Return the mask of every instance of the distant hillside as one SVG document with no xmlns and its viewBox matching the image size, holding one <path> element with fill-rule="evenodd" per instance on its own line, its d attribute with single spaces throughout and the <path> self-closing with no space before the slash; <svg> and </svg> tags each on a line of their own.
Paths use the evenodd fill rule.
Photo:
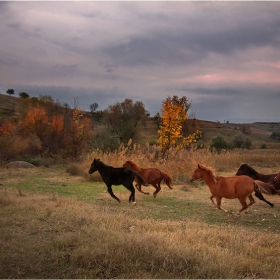
<svg viewBox="0 0 280 280">
<path fill-rule="evenodd" d="M 245 137 L 249 137 L 252 141 L 254 146 L 260 146 L 265 143 L 268 147 L 276 148 L 280 148 L 280 141 L 275 140 L 270 137 L 272 133 L 280 133 L 280 122 L 276 123 L 257 122 L 245 125 L 249 127 L 250 133 L 245 135 Z M 213 138 L 220 134 L 228 141 L 232 139 L 237 134 L 241 133 L 241 128 L 242 124 L 226 123 L 221 123 L 204 120 L 198 120 L 198 124 L 203 133 L 203 141 L 207 146 Z M 8 95 L 0 94 L 0 111 L 2 110 L 4 114 L 10 116 L 15 113 L 15 109 L 21 100 L 20 98 Z M 143 141 L 147 141 L 158 138 L 158 132 L 157 119 L 154 117 L 149 117 L 146 126 L 142 131 Z"/>
<path fill-rule="evenodd" d="M 16 106 L 20 103 L 21 99 L 16 97 L 2 94 L 0 94 L 0 111 L 1 109 L 4 113 L 6 115 L 10 116 L 14 114 Z"/>
<path fill-rule="evenodd" d="M 269 148 L 280 148 L 280 141 L 275 140 L 270 137 L 273 132 L 280 133 L 280 123 L 261 123 L 257 122 L 257 123 L 246 124 L 247 129 L 248 127 L 249 133 L 243 136 L 250 138 L 253 143 L 253 146 L 259 147 L 264 144 Z M 200 128 L 203 133 L 203 140 L 204 144 L 209 145 L 212 139 L 219 134 L 223 136 L 227 141 L 232 141 L 233 137 L 241 133 L 241 129 L 243 124 L 225 123 L 221 123 L 203 120 L 197 120 Z M 148 119 L 147 126 L 143 130 L 142 134 L 146 140 L 158 137 L 158 132 L 157 121 L 154 117 Z"/>
</svg>

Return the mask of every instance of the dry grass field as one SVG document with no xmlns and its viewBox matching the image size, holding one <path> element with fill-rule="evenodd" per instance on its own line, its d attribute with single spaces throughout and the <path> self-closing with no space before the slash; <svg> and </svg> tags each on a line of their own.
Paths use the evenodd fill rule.
<svg viewBox="0 0 280 280">
<path fill-rule="evenodd" d="M 206 279 L 280 278 L 279 256 L 280 252 L 280 196 L 266 196 L 267 199 L 275 204 L 274 209 L 257 199 L 248 213 L 234 214 L 241 208 L 238 200 L 223 200 L 223 207 L 232 212 L 225 213 L 213 207 L 209 197 L 209 190 L 203 181 L 190 183 L 188 178 L 198 163 L 206 164 L 214 168 L 217 174 L 226 176 L 233 175 L 242 163 L 247 162 L 262 173 L 280 172 L 280 150 L 265 150 L 225 152 L 219 155 L 203 150 L 193 150 L 177 155 L 176 159 L 165 161 L 157 159 L 154 148 L 146 146 L 145 148 L 136 146 L 132 149 L 120 148 L 115 154 L 108 154 L 98 151 L 86 156 L 82 162 L 47 167 L 39 167 L 27 169 L 0 167 L 0 278 L 108 278 L 193 279 L 197 278 Z M 121 199 L 121 204 L 111 198 L 97 172 L 90 176 L 87 172 L 93 157 L 100 157 L 104 162 L 114 166 L 121 166 L 125 160 L 131 159 L 144 168 L 154 166 L 168 173 L 174 178 L 174 189 L 170 190 L 163 184 L 157 198 L 136 192 L 136 206 L 128 203 L 129 192 L 122 186 L 113 186 L 114 193 Z M 153 188 L 149 186 L 147 190 L 152 192 Z"/>
</svg>

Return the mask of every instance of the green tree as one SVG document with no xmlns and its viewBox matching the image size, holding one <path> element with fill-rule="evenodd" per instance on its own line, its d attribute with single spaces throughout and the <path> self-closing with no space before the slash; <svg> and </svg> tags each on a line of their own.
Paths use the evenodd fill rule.
<svg viewBox="0 0 280 280">
<path fill-rule="evenodd" d="M 29 98 L 29 94 L 28 94 L 25 92 L 21 92 L 20 91 L 19 96 L 24 99 L 25 98 Z"/>
<path fill-rule="evenodd" d="M 92 103 L 89 108 L 90 108 L 91 113 L 94 113 L 97 109 L 99 106 L 97 103 Z"/>
<path fill-rule="evenodd" d="M 126 144 L 130 139 L 135 140 L 139 134 L 140 128 L 146 124 L 146 121 L 149 114 L 141 101 L 136 101 L 134 104 L 132 99 L 125 99 L 122 103 L 119 102 L 114 105 L 109 106 L 104 113 L 105 114 L 104 121 L 107 126 L 112 134 L 119 138 L 119 141 Z"/>
<path fill-rule="evenodd" d="M 11 96 L 12 95 L 14 95 L 14 89 L 9 89 L 5 92 Z"/>
</svg>

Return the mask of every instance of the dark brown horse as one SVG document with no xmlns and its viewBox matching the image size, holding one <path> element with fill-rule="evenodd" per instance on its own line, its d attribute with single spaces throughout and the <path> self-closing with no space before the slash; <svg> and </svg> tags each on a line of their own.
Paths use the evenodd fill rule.
<svg viewBox="0 0 280 280">
<path fill-rule="evenodd" d="M 128 168 L 123 167 L 119 168 L 115 168 L 111 166 L 109 166 L 104 163 L 99 159 L 94 159 L 92 163 L 88 172 L 91 174 L 96 171 L 98 171 L 107 187 L 108 191 L 109 194 L 115 199 L 119 202 L 121 202 L 119 198 L 115 196 L 112 190 L 112 185 L 122 185 L 126 188 L 131 191 L 131 194 L 129 198 L 129 202 L 131 202 L 132 201 L 135 205 L 135 190 L 133 184 L 134 179 L 137 178 L 141 184 L 146 185 L 144 186 L 148 185 L 144 179 L 139 175 L 135 172 Z"/>
<path fill-rule="evenodd" d="M 161 183 L 162 179 L 170 189 L 173 189 L 172 184 L 172 178 L 166 173 L 156 168 L 141 168 L 134 163 L 134 162 L 129 160 L 124 163 L 123 166 L 129 168 L 134 171 L 136 172 L 145 179 L 147 183 L 152 185 L 156 190 L 153 194 L 154 198 L 158 195 L 157 194 L 161 189 L 160 183 Z M 136 183 L 136 187 L 138 191 L 145 194 L 150 194 L 141 190 L 141 187 L 142 183 L 137 179 L 139 178 L 135 178 Z"/>
<path fill-rule="evenodd" d="M 275 181 L 274 179 L 277 174 L 278 173 L 270 174 L 262 174 L 256 171 L 254 168 L 247 164 L 242 164 L 239 168 L 236 174 L 237 176 L 240 175 L 246 175 L 252 178 L 252 179 L 261 181 L 267 183 L 272 184 L 276 190 L 280 190 L 280 183 Z"/>
<path fill-rule="evenodd" d="M 227 177 L 217 176 L 211 168 L 202 165 L 198 165 L 198 167 L 193 173 L 190 178 L 191 182 L 202 178 L 208 186 L 212 195 L 211 194 L 210 198 L 213 204 L 217 206 L 217 208 L 226 212 L 228 211 L 221 207 L 221 202 L 222 198 L 233 199 L 238 199 L 243 207 L 239 211 L 240 214 L 244 209 L 246 213 L 248 208 L 255 203 L 255 201 L 252 195 L 253 192 L 256 191 L 262 192 L 264 183 L 260 181 L 255 181 L 251 178 L 247 176 L 242 175 L 238 176 Z M 266 188 L 265 191 L 268 192 L 269 191 L 268 187 L 271 185 L 266 184 Z M 247 204 L 246 199 L 249 198 L 250 202 L 251 203 Z M 271 188 L 271 192 L 275 192 L 275 188 Z M 217 199 L 216 200 L 217 204 L 214 202 L 213 198 Z"/>
<path fill-rule="evenodd" d="M 276 183 L 280 183 L 280 172 L 275 176 L 274 180 Z"/>
<path fill-rule="evenodd" d="M 278 182 L 275 180 L 275 176 L 278 174 L 262 174 L 256 171 L 254 168 L 247 164 L 242 164 L 239 168 L 236 174 L 236 176 L 242 175 L 246 175 L 252 178 L 252 179 L 261 181 L 271 185 L 275 188 L 276 192 L 272 194 L 279 194 L 278 190 L 280 190 L 280 182 Z M 262 195 L 261 193 L 256 192 L 255 194 L 259 199 L 264 201 L 273 207 L 274 206 L 273 203 L 268 202 Z"/>
</svg>

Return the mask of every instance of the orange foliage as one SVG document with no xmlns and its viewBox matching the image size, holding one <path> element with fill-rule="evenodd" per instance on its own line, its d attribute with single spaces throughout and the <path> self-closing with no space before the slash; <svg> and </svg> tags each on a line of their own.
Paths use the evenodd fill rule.
<svg viewBox="0 0 280 280">
<path fill-rule="evenodd" d="M 53 133 L 57 135 L 58 134 L 63 130 L 64 124 L 64 120 L 63 116 L 59 116 L 55 115 L 56 116 L 52 116 L 50 124 L 51 128 L 52 126 Z"/>
<path fill-rule="evenodd" d="M 25 118 L 21 121 L 20 121 L 18 126 L 21 134 L 26 135 L 34 134 L 36 135 L 42 140 L 46 131 L 46 129 L 48 125 L 48 120 L 47 115 L 44 109 L 38 106 L 37 107 L 30 109 L 27 114 Z"/>
<path fill-rule="evenodd" d="M 15 129 L 15 125 L 10 121 L 9 120 L 4 122 L 0 125 L 0 136 L 7 137 L 11 137 Z"/>
</svg>

